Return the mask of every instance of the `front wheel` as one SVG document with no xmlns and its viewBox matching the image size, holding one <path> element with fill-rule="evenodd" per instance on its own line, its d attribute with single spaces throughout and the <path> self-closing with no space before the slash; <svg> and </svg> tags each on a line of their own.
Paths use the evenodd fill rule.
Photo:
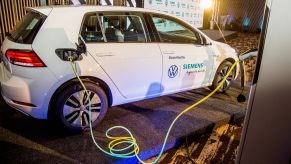
<svg viewBox="0 0 291 164">
<path fill-rule="evenodd" d="M 86 94 L 85 91 L 79 83 L 76 83 L 69 86 L 62 90 L 63 91 L 57 95 L 56 99 L 56 103 L 54 109 L 54 115 L 56 119 L 64 128 L 70 132 L 77 133 L 82 132 L 89 127 L 89 123 L 90 119 L 89 114 L 89 105 L 88 96 L 89 96 L 91 107 L 91 118 L 92 126 L 96 126 L 104 117 L 107 111 L 108 106 L 108 102 L 107 97 L 104 91 L 98 85 L 91 82 L 84 82 L 84 84 L 89 93 L 89 95 Z"/>
<path fill-rule="evenodd" d="M 212 90 L 216 89 L 218 86 L 222 81 L 230 69 L 233 64 L 232 63 L 228 61 L 224 61 L 218 68 L 216 73 L 212 84 L 209 88 Z M 233 81 L 234 81 L 235 75 L 235 68 L 230 74 L 229 76 L 223 84 L 219 89 L 218 92 L 223 92 L 227 91 L 230 87 Z"/>
</svg>

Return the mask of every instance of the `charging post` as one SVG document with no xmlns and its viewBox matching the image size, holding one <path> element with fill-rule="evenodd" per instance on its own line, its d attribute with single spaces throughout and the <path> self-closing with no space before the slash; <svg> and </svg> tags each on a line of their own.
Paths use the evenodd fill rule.
<svg viewBox="0 0 291 164">
<path fill-rule="evenodd" d="M 279 163 L 291 163 L 291 105 L 290 107 L 291 99 L 291 54 L 290 56 L 291 48 L 290 44 L 291 42 L 291 23 L 290 18 L 291 12 L 290 8 L 291 4 L 291 0 L 267 0 L 263 27 L 257 61 L 257 65 L 253 81 L 249 98 L 247 114 L 245 120 L 244 128 L 240 145 L 237 161 L 238 164 L 260 163 L 268 164 Z"/>
</svg>

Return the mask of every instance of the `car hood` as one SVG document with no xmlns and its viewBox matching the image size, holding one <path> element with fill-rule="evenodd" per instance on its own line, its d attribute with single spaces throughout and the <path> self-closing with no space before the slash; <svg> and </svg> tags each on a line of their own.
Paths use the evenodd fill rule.
<svg viewBox="0 0 291 164">
<path fill-rule="evenodd" d="M 222 47 L 226 49 L 234 49 L 232 47 L 227 44 L 220 42 L 214 41 L 215 44 Z"/>
<path fill-rule="evenodd" d="M 234 48 L 227 44 L 220 42 L 214 41 L 214 44 L 218 47 L 224 49 L 224 51 L 225 51 L 229 54 L 235 54 L 236 58 L 238 55 L 238 54 Z"/>
</svg>

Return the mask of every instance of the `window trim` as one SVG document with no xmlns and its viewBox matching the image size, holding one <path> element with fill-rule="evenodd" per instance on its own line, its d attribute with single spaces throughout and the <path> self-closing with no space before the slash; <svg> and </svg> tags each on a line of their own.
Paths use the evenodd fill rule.
<svg viewBox="0 0 291 164">
<path fill-rule="evenodd" d="M 99 23 L 99 25 L 101 29 L 102 35 L 104 39 L 104 42 L 107 43 L 107 41 L 108 43 L 107 38 L 105 34 L 105 31 L 103 27 L 102 23 L 100 19 L 100 13 L 96 13 L 98 23 L 97 21 L 97 26 Z M 95 43 L 94 41 L 93 43 Z"/>
<path fill-rule="evenodd" d="M 150 13 L 144 13 L 145 20 L 148 27 L 150 38 L 151 36 L 151 42 L 153 43 L 157 43 L 161 42 L 161 40 L 158 34 L 158 32 L 151 17 Z"/>
<path fill-rule="evenodd" d="M 150 37 L 150 33 L 151 31 L 148 26 L 147 23 L 146 18 L 142 12 L 132 11 L 95 11 L 91 12 L 88 12 L 84 14 L 80 28 L 79 33 L 83 38 L 82 31 L 85 19 L 89 14 L 93 14 L 95 13 L 98 19 L 97 25 L 101 25 L 101 29 L 103 37 L 104 37 L 105 33 L 104 27 L 100 21 L 99 23 L 100 17 L 98 16 L 102 15 L 106 15 L 103 13 L 110 13 L 110 15 L 116 15 L 120 14 L 120 16 L 126 16 L 130 14 L 131 15 L 136 16 L 140 18 L 142 22 L 141 22 L 144 28 L 145 32 L 146 41 L 144 42 L 133 42 L 135 41 L 127 42 L 107 42 L 107 38 L 105 38 L 103 42 L 87 42 L 85 39 L 85 43 L 88 44 L 100 44 L 109 43 L 114 44 L 118 43 L 122 44 L 127 43 L 138 43 L 143 44 L 148 43 L 152 43 L 152 38 Z"/>
</svg>

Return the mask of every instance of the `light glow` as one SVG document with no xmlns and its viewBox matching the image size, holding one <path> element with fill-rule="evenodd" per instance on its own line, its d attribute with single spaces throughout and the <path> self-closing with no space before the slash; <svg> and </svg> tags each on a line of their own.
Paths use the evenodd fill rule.
<svg viewBox="0 0 291 164">
<path fill-rule="evenodd" d="M 212 5 L 212 0 L 202 0 L 201 5 L 200 3 L 201 7 L 201 8 L 205 9 L 209 9 Z"/>
</svg>

